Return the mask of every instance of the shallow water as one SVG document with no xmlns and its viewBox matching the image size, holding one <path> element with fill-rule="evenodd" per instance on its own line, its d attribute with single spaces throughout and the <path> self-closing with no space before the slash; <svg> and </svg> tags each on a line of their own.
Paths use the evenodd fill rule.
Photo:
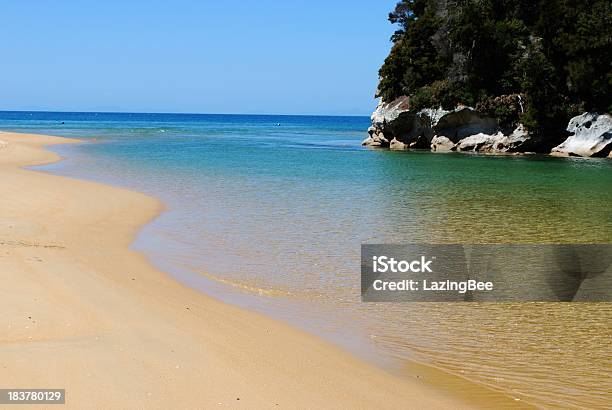
<svg viewBox="0 0 612 410">
<path fill-rule="evenodd" d="M 612 243 L 612 162 L 604 159 L 573 159 L 394 152 L 361 148 L 360 143 L 370 122 L 366 117 L 326 117 L 46 113 L 0 113 L 0 129 L 79 137 L 87 143 L 53 148 L 68 160 L 44 168 L 55 173 L 92 179 L 134 188 L 161 198 L 170 209 L 143 229 L 134 247 L 180 280 L 230 302 L 261 311 L 323 335 L 377 362 L 400 371 L 406 359 L 425 362 L 544 407 L 606 407 L 612 400 L 612 305 L 608 303 L 422 304 L 367 304 L 359 301 L 360 243 Z"/>
</svg>

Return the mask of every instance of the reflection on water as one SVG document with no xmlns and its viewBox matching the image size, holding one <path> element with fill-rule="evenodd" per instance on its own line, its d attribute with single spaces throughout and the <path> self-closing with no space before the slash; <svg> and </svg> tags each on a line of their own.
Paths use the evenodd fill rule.
<svg viewBox="0 0 612 410">
<path fill-rule="evenodd" d="M 235 302 L 236 294 L 255 295 L 258 309 L 308 327 L 325 334 L 331 322 L 336 335 L 355 328 L 380 350 L 400 362 L 409 359 L 421 361 L 485 384 L 513 396 L 546 407 L 606 407 L 612 401 L 611 368 L 612 305 L 605 303 L 540 303 L 492 304 L 435 303 L 389 304 L 361 303 L 359 296 L 360 243 L 612 243 L 612 165 L 611 161 L 528 157 L 498 157 L 376 151 L 358 147 L 368 119 L 299 118 L 216 117 L 207 119 L 117 118 L 79 123 L 73 129 L 47 130 L 44 124 L 12 124 L 15 128 L 39 130 L 63 135 L 96 136 L 98 143 L 57 148 L 70 159 L 52 167 L 53 171 L 127 185 L 160 197 L 171 209 L 144 229 L 136 246 L 160 265 L 194 284 L 204 271 L 226 289 L 215 294 Z M 302 306 L 292 315 L 289 306 Z M 280 121 L 284 127 L 269 127 Z"/>
</svg>

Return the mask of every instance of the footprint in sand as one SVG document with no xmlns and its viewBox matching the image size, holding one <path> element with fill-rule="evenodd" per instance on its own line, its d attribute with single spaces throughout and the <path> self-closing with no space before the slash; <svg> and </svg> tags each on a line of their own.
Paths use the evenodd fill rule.
<svg viewBox="0 0 612 410">
<path fill-rule="evenodd" d="M 37 239 L 43 234 L 45 233 L 45 229 L 39 224 L 28 221 L 16 219 L 8 219 L 4 218 L 0 220 L 0 246 L 30 247 L 43 248 L 53 248 L 62 249 L 66 247 L 61 243 L 57 243 L 50 241 L 41 241 Z"/>
</svg>

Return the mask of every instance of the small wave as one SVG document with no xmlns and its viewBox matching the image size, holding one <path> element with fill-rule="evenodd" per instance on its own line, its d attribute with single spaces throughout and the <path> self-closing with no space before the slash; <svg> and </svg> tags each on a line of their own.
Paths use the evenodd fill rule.
<svg viewBox="0 0 612 410">
<path fill-rule="evenodd" d="M 261 295 L 273 297 L 276 296 L 294 296 L 291 292 L 279 289 L 268 289 L 255 286 L 249 284 L 227 279 L 223 278 L 203 272 L 199 273 L 207 278 L 223 284 L 228 285 L 246 292 Z"/>
</svg>

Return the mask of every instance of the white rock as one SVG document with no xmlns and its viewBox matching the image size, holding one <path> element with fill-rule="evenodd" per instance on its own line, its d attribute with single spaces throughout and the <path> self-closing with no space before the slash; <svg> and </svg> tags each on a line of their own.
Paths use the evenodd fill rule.
<svg viewBox="0 0 612 410">
<path fill-rule="evenodd" d="M 372 125 L 376 128 L 381 129 L 388 123 L 395 121 L 401 114 L 409 110 L 409 99 L 407 96 L 403 96 L 389 103 L 384 103 L 381 98 L 376 109 L 371 116 Z"/>
<path fill-rule="evenodd" d="M 529 136 L 526 130 L 520 125 L 509 135 L 504 135 L 496 119 L 485 115 L 475 110 L 471 107 L 461 105 L 450 111 L 439 108 L 435 109 L 431 108 L 423 109 L 417 112 L 410 109 L 409 98 L 405 96 L 397 99 L 387 104 L 381 100 L 371 117 L 372 125 L 368 130 L 369 137 L 363 141 L 363 145 L 387 147 L 398 150 L 418 148 L 436 151 L 447 151 L 452 149 L 497 152 L 518 151 Z"/>
<path fill-rule="evenodd" d="M 369 135 L 366 139 L 362 141 L 362 145 L 367 146 L 377 147 L 384 146 L 388 146 L 389 142 L 382 133 L 378 132 L 373 133 Z"/>
<path fill-rule="evenodd" d="M 406 144 L 403 143 L 394 138 L 391 141 L 389 144 L 389 148 L 392 150 L 402 150 L 406 149 Z"/>
<path fill-rule="evenodd" d="M 505 135 L 500 131 L 494 134 L 479 133 L 462 139 L 456 144 L 456 149 L 460 151 L 470 151 L 493 152 L 497 152 L 498 153 L 512 151 L 519 146 L 529 138 L 528 134 L 523 125 L 519 124 L 510 135 Z"/>
<path fill-rule="evenodd" d="M 421 121 L 423 125 L 427 125 L 432 128 L 439 123 L 440 119 L 451 112 L 441 108 L 435 109 L 426 108 L 421 110 L 417 113 L 417 118 Z"/>
<path fill-rule="evenodd" d="M 492 118 L 483 115 L 470 107 L 464 106 L 460 106 L 452 111 L 441 113 L 432 124 L 432 128 L 437 135 L 445 136 L 453 141 L 457 141 L 469 136 L 481 133 L 484 134 L 493 134 L 497 132 L 499 128 L 496 120 Z"/>
<path fill-rule="evenodd" d="M 443 136 L 435 136 L 432 138 L 431 145 L 431 150 L 433 151 L 440 152 L 451 151 L 455 144 L 449 139 L 447 137 Z"/>
<path fill-rule="evenodd" d="M 459 141 L 456 146 L 457 150 L 462 151 L 484 151 L 486 147 L 494 147 L 500 139 L 503 138 L 502 132 L 492 135 L 481 133 L 471 135 Z"/>
<path fill-rule="evenodd" d="M 513 141 L 519 141 L 523 142 L 530 138 L 528 132 L 523 125 L 524 124 L 519 124 L 508 138 Z"/>
<path fill-rule="evenodd" d="M 551 154 L 556 155 L 569 155 L 586 157 L 599 156 L 610 156 L 612 152 L 612 116 L 608 114 L 585 113 L 571 119 L 568 125 L 567 129 L 571 134 L 564 142 L 552 149 Z"/>
</svg>

